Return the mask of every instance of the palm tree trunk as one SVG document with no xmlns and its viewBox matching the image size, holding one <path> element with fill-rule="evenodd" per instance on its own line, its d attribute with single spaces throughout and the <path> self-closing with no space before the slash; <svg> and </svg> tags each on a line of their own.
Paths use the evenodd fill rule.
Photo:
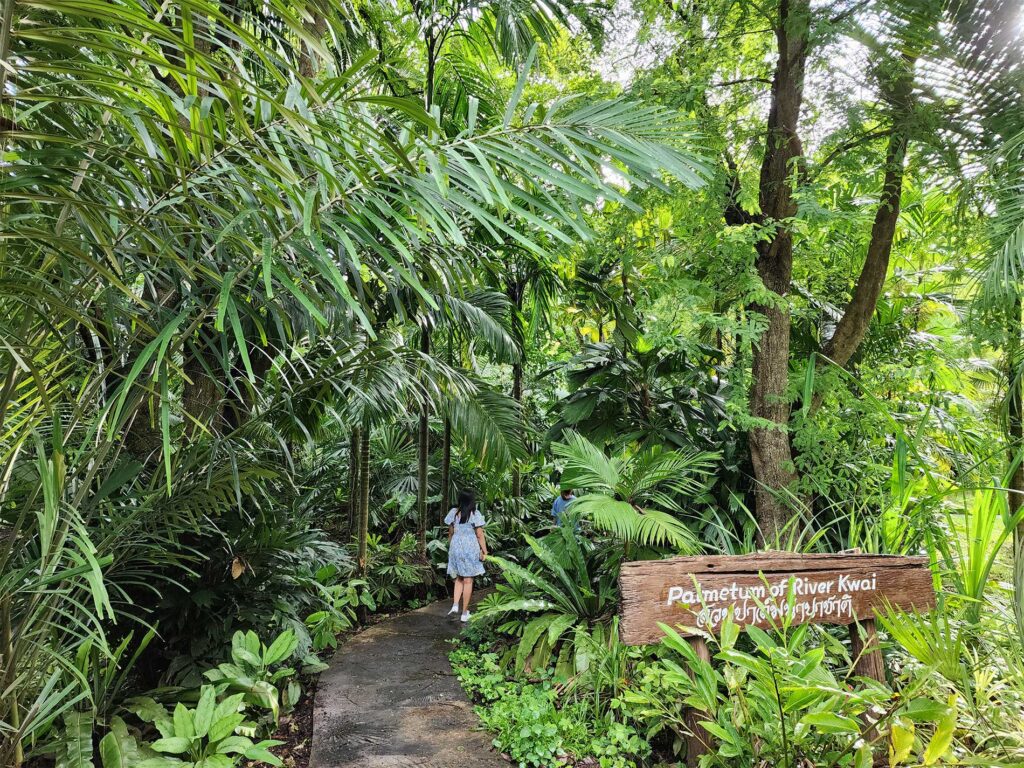
<svg viewBox="0 0 1024 768">
<path fill-rule="evenodd" d="M 1007 427 L 1009 464 L 1016 467 L 1009 479 L 1007 503 L 1011 519 L 1017 515 L 1024 504 L 1024 461 L 1017 462 L 1018 455 L 1024 447 L 1024 390 L 1020 374 L 1021 366 L 1021 337 L 1024 327 L 1022 320 L 1022 301 L 1018 295 L 1013 306 L 1013 311 L 1008 324 L 1008 340 L 1006 357 L 1008 384 L 1008 404 Z M 1014 530 L 1012 559 L 1014 591 L 1014 612 L 1019 634 L 1024 638 L 1024 521 L 1017 523 Z"/>
<path fill-rule="evenodd" d="M 442 444 L 441 483 L 441 502 L 440 509 L 442 514 L 446 513 L 450 506 L 451 499 L 450 494 L 451 478 L 450 480 L 452 432 L 450 418 L 446 414 L 444 421 Z M 451 368 L 453 357 L 453 344 L 452 333 L 449 329 L 448 338 L 447 363 Z"/>
<path fill-rule="evenodd" d="M 360 508 L 360 459 L 359 455 L 361 430 L 357 427 L 353 429 L 350 436 L 349 455 L 349 485 L 348 518 L 346 534 L 349 538 L 355 533 L 358 520 L 358 512 Z"/>
<path fill-rule="evenodd" d="M 450 484 L 451 448 L 452 431 L 450 421 L 446 418 L 444 422 L 441 473 L 441 512 L 444 513 L 450 508 L 451 504 Z"/>
<path fill-rule="evenodd" d="M 358 470 L 360 481 L 358 516 L 357 561 L 358 572 L 360 576 L 365 576 L 367 568 L 367 550 L 369 515 L 370 466 L 369 462 L 370 448 L 370 426 L 365 424 L 360 431 L 360 444 L 358 464 Z"/>
<path fill-rule="evenodd" d="M 11 690 L 11 697 L 8 703 L 8 717 L 11 727 L 14 731 L 13 738 L 17 740 L 13 749 L 13 768 L 18 768 L 22 765 L 24 757 L 20 729 L 20 711 L 17 691 L 9 684 L 15 673 L 12 621 L 9 599 L 5 599 L 0 614 L 0 625 L 2 625 L 3 639 L 3 659 L 10 662 L 3 677 L 4 688 Z"/>
<path fill-rule="evenodd" d="M 428 468 L 429 452 L 429 402 L 424 391 L 419 418 L 417 449 L 418 453 L 417 480 L 417 517 L 418 521 L 417 538 L 417 547 L 420 555 L 426 558 L 427 502 Z M 430 354 L 430 332 L 426 327 L 422 330 L 420 351 L 425 355 Z"/>
<path fill-rule="evenodd" d="M 189 419 L 185 426 L 184 434 L 188 438 L 192 438 L 202 433 L 203 427 L 215 432 L 220 429 L 221 403 L 222 399 L 219 384 L 210 371 L 216 371 L 217 361 L 200 341 L 200 348 L 195 350 L 186 359 L 183 370 L 187 380 L 183 382 L 182 405 Z"/>
<path fill-rule="evenodd" d="M 310 48 L 300 41 L 299 45 L 300 49 L 299 70 L 303 77 L 312 78 L 319 68 L 319 56 Z M 321 41 L 327 29 L 327 21 L 319 9 L 313 8 L 309 10 L 314 15 L 313 22 L 304 24 L 309 34 Z"/>
<path fill-rule="evenodd" d="M 518 406 L 520 418 L 522 417 L 523 377 L 523 367 L 521 363 L 517 363 L 513 365 L 513 384 L 512 395 Z M 513 499 L 519 499 L 522 495 L 522 480 L 520 466 L 514 463 L 512 473 L 512 495 Z"/>
</svg>

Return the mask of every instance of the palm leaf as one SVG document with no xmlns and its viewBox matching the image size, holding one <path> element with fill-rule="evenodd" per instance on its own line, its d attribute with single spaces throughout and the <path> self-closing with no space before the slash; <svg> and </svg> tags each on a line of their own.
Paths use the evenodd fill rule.
<svg viewBox="0 0 1024 768">
<path fill-rule="evenodd" d="M 573 504 L 573 511 L 590 520 L 597 529 L 608 532 L 622 540 L 644 546 L 662 546 L 669 545 L 681 552 L 695 553 L 701 550 L 695 536 L 685 523 L 665 512 L 651 509 L 639 509 L 628 503 L 603 494 L 587 494 L 577 499 Z"/>
</svg>

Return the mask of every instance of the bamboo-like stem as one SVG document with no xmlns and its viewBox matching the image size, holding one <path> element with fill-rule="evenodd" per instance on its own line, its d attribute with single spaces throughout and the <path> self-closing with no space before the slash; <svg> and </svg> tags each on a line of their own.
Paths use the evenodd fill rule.
<svg viewBox="0 0 1024 768">
<path fill-rule="evenodd" d="M 426 558 L 427 502 L 429 466 L 429 424 L 430 404 L 424 390 L 419 416 L 417 446 L 417 498 L 416 502 L 417 516 L 417 549 L 421 557 Z M 430 330 L 425 326 L 422 331 L 420 345 L 420 351 L 426 357 L 430 352 Z"/>
<path fill-rule="evenodd" d="M 360 480 L 360 498 L 358 519 L 357 560 L 358 574 L 365 577 L 367 569 L 367 550 L 369 515 L 369 505 L 370 467 L 369 463 L 370 447 L 370 429 L 368 424 L 364 424 L 360 432 L 359 472 Z"/>
</svg>

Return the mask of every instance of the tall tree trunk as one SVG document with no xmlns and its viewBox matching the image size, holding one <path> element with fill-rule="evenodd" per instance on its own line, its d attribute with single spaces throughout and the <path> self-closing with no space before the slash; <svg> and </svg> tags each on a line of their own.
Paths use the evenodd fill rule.
<svg viewBox="0 0 1024 768">
<path fill-rule="evenodd" d="M 1024 506 L 1024 461 L 1017 462 L 1019 453 L 1024 449 L 1024 389 L 1021 375 L 1021 337 L 1024 332 L 1024 323 L 1022 319 L 1022 302 L 1019 294 L 1014 302 L 1012 315 L 1008 320 L 1006 361 L 1008 388 L 1008 412 L 1007 416 L 1008 458 L 1009 466 L 1015 467 L 1009 479 L 1007 500 L 1009 514 L 1013 519 Z M 1019 634 L 1024 638 L 1024 520 L 1015 525 L 1013 535 L 1013 556 L 1014 612 Z"/>
<path fill-rule="evenodd" d="M 522 419 L 523 377 L 523 366 L 520 362 L 513 365 L 513 383 L 512 396 L 517 404 L 520 420 Z M 513 499 L 518 499 L 522 497 L 522 481 L 521 470 L 518 463 L 514 463 L 512 473 L 512 495 Z"/>
<path fill-rule="evenodd" d="M 360 431 L 360 443 L 358 469 L 360 479 L 358 517 L 357 550 L 357 566 L 359 575 L 364 576 L 367 570 L 367 550 L 369 514 L 370 466 L 369 460 L 370 450 L 370 428 L 368 424 L 364 424 Z"/>
<path fill-rule="evenodd" d="M 417 448 L 418 457 L 417 476 L 417 545 L 419 553 L 422 557 L 426 558 L 427 505 L 429 450 L 429 401 L 424 390 L 419 417 Z M 430 354 L 430 331 L 425 325 L 421 334 L 420 352 L 426 355 Z"/>
<path fill-rule="evenodd" d="M 526 287 L 526 280 L 521 276 L 516 276 L 507 287 L 506 294 L 512 303 L 513 309 L 512 319 L 518 332 L 525 324 L 523 320 L 523 306 Z M 522 433 L 522 416 L 523 384 L 524 372 L 523 363 L 521 360 L 513 364 L 512 398 L 516 402 Z M 512 499 L 517 500 L 522 497 L 522 480 L 521 469 L 517 463 L 513 462 L 512 475 Z M 516 337 L 521 343 L 520 353 L 525 357 L 525 343 L 521 335 L 517 332 Z"/>
<path fill-rule="evenodd" d="M 875 216 L 864 264 L 852 296 L 834 333 L 823 348 L 823 354 L 836 365 L 845 366 L 859 346 L 866 334 L 883 288 L 888 269 L 896 227 L 900 213 L 900 204 L 904 175 L 904 164 L 910 127 L 910 106 L 913 84 L 914 59 L 902 56 L 897 63 L 898 69 L 895 75 L 882 85 L 883 100 L 893 105 L 894 112 L 885 158 L 883 186 Z"/>
<path fill-rule="evenodd" d="M 360 506 L 360 458 L 359 454 L 361 444 L 360 440 L 361 430 L 357 427 L 351 431 L 349 449 L 349 489 L 348 518 L 346 534 L 350 539 L 356 531 Z"/>
<path fill-rule="evenodd" d="M 441 512 L 445 514 L 451 505 L 451 496 L 450 489 L 451 481 L 450 477 L 452 432 L 450 420 L 446 418 L 444 422 L 442 454 L 441 473 Z"/>
<path fill-rule="evenodd" d="M 789 220 L 796 214 L 797 206 L 793 194 L 796 166 L 803 153 L 798 131 L 807 55 L 810 14 L 809 0 L 781 0 L 776 35 L 779 54 L 773 80 L 764 156 L 760 174 L 759 197 L 764 226 L 773 233 L 757 244 L 756 266 L 762 282 L 777 298 L 751 308 L 763 316 L 765 328 L 754 350 L 751 413 L 760 422 L 749 431 L 751 455 L 756 481 L 756 517 L 764 541 L 775 542 L 790 517 L 787 495 L 797 479 L 792 457 L 788 428 L 790 405 L 787 398 L 790 334 L 790 314 L 785 300 L 791 286 L 793 246 Z"/>
<path fill-rule="evenodd" d="M 441 481 L 441 499 L 440 510 L 442 514 L 446 514 L 451 502 L 450 488 L 451 484 L 450 472 L 451 466 L 451 452 L 452 432 L 450 419 L 446 413 L 444 420 L 442 444 Z M 448 335 L 447 363 L 451 368 L 453 360 L 453 332 L 449 330 Z"/>
</svg>

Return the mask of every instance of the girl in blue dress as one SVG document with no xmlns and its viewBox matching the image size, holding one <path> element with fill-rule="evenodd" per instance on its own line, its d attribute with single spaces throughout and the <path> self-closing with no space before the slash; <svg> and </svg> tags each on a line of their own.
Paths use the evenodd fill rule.
<svg viewBox="0 0 1024 768">
<path fill-rule="evenodd" d="M 455 579 L 454 592 L 454 601 L 448 616 L 458 613 L 461 600 L 462 606 L 461 622 L 467 622 L 470 617 L 469 606 L 473 588 L 473 578 L 484 574 L 483 562 L 487 556 L 487 547 L 484 532 L 485 521 L 478 509 L 473 491 L 465 489 L 459 493 L 457 506 L 449 511 L 444 521 L 449 527 L 449 555 L 447 574 Z"/>
</svg>

